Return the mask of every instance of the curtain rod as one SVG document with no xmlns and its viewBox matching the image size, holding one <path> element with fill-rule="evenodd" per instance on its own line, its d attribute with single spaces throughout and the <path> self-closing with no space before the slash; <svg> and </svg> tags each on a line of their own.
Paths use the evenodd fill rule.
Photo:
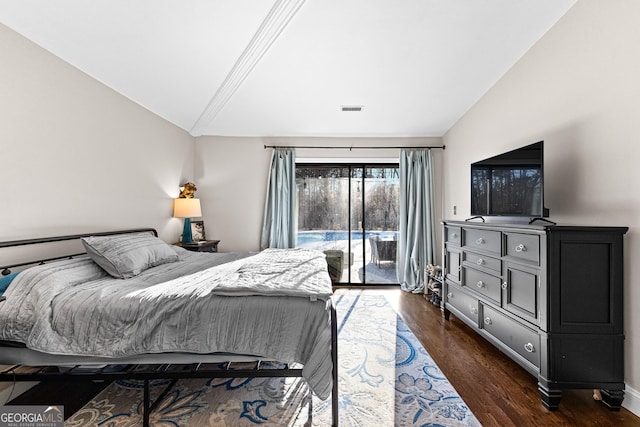
<svg viewBox="0 0 640 427">
<path fill-rule="evenodd" d="M 355 149 L 443 149 L 443 151 L 446 147 L 445 145 L 437 146 L 351 146 L 347 147 L 343 146 L 282 146 L 264 145 L 264 149 L 270 148 L 277 149 L 297 148 L 304 149 L 342 149 L 351 151 Z"/>
</svg>

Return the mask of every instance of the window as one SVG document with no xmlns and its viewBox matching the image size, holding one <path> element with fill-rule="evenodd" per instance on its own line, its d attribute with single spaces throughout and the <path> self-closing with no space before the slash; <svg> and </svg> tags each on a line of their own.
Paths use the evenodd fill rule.
<svg viewBox="0 0 640 427">
<path fill-rule="evenodd" d="M 298 200 L 298 228 L 297 247 L 314 248 L 325 252 L 332 280 L 338 284 L 397 284 L 396 268 L 399 203 L 399 170 L 397 164 L 368 165 L 296 164 L 296 180 Z"/>
</svg>

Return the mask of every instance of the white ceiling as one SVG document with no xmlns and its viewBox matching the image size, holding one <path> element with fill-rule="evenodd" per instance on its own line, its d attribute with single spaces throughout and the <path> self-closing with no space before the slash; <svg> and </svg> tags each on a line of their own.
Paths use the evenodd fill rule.
<svg viewBox="0 0 640 427">
<path fill-rule="evenodd" d="M 183 0 L 0 0 L 1 22 L 120 93 L 194 135 L 257 136 L 345 136 L 349 137 L 442 136 L 577 0 Z M 341 112 L 341 105 L 364 105 L 362 112 Z"/>
</svg>

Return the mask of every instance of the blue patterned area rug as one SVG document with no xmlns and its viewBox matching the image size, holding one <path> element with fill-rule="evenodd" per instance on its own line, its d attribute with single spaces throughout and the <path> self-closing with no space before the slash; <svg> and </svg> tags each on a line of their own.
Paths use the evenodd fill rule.
<svg viewBox="0 0 640 427">
<path fill-rule="evenodd" d="M 478 426 L 480 424 L 422 346 L 382 295 L 345 294 L 336 296 L 338 316 L 339 346 L 339 398 L 340 426 Z M 151 425 L 166 427 L 185 426 L 189 427 L 210 426 L 329 426 L 331 419 L 330 400 L 322 401 L 311 395 L 303 379 L 256 378 L 252 379 L 180 380 L 151 415 Z M 136 381 L 118 381 L 107 388 L 65 422 L 65 426 L 80 427 L 88 426 L 131 427 L 141 425 L 141 383 Z M 152 382 L 152 396 L 160 393 L 167 381 Z"/>
</svg>

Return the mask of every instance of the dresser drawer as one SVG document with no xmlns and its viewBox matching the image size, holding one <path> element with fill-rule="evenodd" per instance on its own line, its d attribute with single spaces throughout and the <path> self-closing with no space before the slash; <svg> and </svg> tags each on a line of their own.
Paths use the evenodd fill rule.
<svg viewBox="0 0 640 427">
<path fill-rule="evenodd" d="M 535 263 L 537 265 L 539 264 L 540 256 L 540 243 L 539 236 L 535 235 L 518 233 L 505 233 L 506 235 L 505 243 L 506 247 L 506 254 L 507 256 Z"/>
<path fill-rule="evenodd" d="M 472 296 L 467 294 L 459 288 L 455 286 L 449 285 L 447 291 L 445 302 L 459 311 L 465 316 L 473 321 L 477 326 L 478 318 L 478 300 Z"/>
<path fill-rule="evenodd" d="M 470 264 L 475 265 L 479 267 L 488 269 L 498 274 L 501 274 L 502 268 L 502 264 L 500 259 L 498 259 L 469 252 L 465 252 L 464 257 L 464 261 Z"/>
<path fill-rule="evenodd" d="M 501 285 L 502 283 L 501 278 L 497 277 L 491 275 L 471 268 L 463 267 L 463 276 L 462 285 L 483 295 L 500 305 L 501 301 Z"/>
<path fill-rule="evenodd" d="M 445 226 L 445 241 L 448 243 L 454 244 L 459 246 L 461 243 L 461 228 L 457 227 Z"/>
<path fill-rule="evenodd" d="M 464 235 L 463 244 L 466 248 L 470 248 L 494 254 L 501 257 L 501 232 L 499 231 L 465 228 L 463 232 Z"/>
<path fill-rule="evenodd" d="M 483 317 L 481 324 L 481 328 L 485 329 L 487 332 L 537 367 L 540 367 L 540 341 L 538 333 L 530 329 L 486 305 L 482 305 Z"/>
</svg>

